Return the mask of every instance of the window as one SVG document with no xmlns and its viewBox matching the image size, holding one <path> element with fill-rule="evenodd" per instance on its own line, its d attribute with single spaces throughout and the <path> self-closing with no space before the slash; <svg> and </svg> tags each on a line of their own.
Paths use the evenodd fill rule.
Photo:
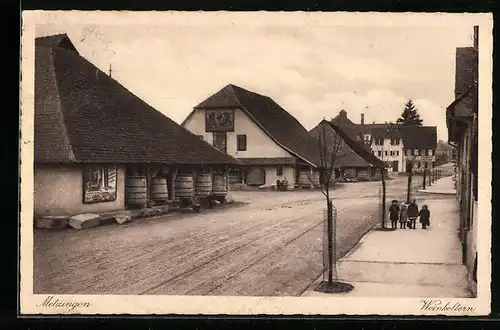
<svg viewBox="0 0 500 330">
<path fill-rule="evenodd" d="M 204 139 L 203 135 L 197 135 L 197 137 L 203 140 Z"/>
<path fill-rule="evenodd" d="M 396 151 L 396 156 L 399 156 L 399 151 Z"/>
<path fill-rule="evenodd" d="M 377 138 L 375 141 L 375 144 L 378 145 L 382 145 L 384 144 L 384 140 L 382 139 Z"/>
<path fill-rule="evenodd" d="M 400 139 L 398 138 L 399 139 L 395 139 L 395 145 L 400 145 Z"/>
<path fill-rule="evenodd" d="M 227 153 L 227 136 L 226 132 L 214 132 L 213 135 L 213 146 L 221 151 L 225 153 Z"/>
<path fill-rule="evenodd" d="M 428 156 L 433 156 L 433 150 L 432 149 L 428 149 Z"/>
<path fill-rule="evenodd" d="M 389 155 L 388 154 L 388 151 L 385 151 L 385 156 Z"/>
<path fill-rule="evenodd" d="M 420 168 L 421 166 L 421 162 L 417 162 L 417 168 Z"/>
<path fill-rule="evenodd" d="M 237 151 L 246 151 L 247 149 L 247 136 L 245 135 L 237 135 Z"/>
<path fill-rule="evenodd" d="M 378 151 L 378 157 L 381 157 L 382 155 L 382 151 Z"/>
<path fill-rule="evenodd" d="M 414 151 L 414 155 L 417 156 L 419 156 L 419 149 L 415 149 Z"/>
<path fill-rule="evenodd" d="M 283 166 L 278 166 L 277 169 L 277 176 L 282 176 L 283 174 Z"/>
<path fill-rule="evenodd" d="M 390 143 L 392 145 L 399 145 L 399 139 L 391 138 Z"/>
<path fill-rule="evenodd" d="M 366 134 L 364 136 L 364 140 L 367 141 L 371 140 L 370 139 L 370 135 Z"/>
</svg>

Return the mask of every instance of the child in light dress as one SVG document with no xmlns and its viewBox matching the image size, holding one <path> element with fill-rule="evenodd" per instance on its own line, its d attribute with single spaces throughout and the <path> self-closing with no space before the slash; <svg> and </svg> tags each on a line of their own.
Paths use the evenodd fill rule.
<svg viewBox="0 0 500 330">
<path fill-rule="evenodd" d="M 408 221 L 407 212 L 407 208 L 406 204 L 402 203 L 401 202 L 400 209 L 400 216 L 399 220 L 400 224 L 400 229 L 406 229 L 407 221 Z"/>
</svg>

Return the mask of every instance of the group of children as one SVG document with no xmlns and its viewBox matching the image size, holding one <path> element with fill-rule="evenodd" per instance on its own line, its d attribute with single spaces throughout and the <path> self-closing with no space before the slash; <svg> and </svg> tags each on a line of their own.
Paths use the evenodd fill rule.
<svg viewBox="0 0 500 330">
<path fill-rule="evenodd" d="M 430 224 L 430 212 L 427 205 L 423 205 L 420 211 L 418 207 L 414 198 L 408 205 L 404 203 L 399 204 L 398 200 L 393 200 L 391 205 L 389 209 L 389 217 L 391 221 L 391 225 L 393 229 L 397 229 L 397 223 L 400 222 L 400 228 L 416 229 L 416 221 L 418 217 L 422 226 L 422 229 L 426 229 Z"/>
</svg>

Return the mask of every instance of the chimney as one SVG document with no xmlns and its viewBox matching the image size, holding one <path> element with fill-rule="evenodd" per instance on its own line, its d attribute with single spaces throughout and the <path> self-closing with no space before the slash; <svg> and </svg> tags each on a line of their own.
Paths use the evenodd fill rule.
<svg viewBox="0 0 500 330">
<path fill-rule="evenodd" d="M 364 113 L 361 113 L 361 125 L 364 125 L 364 115 L 365 117 Z"/>
<path fill-rule="evenodd" d="M 474 49 L 477 50 L 478 50 L 479 28 L 476 24 L 474 27 L 474 34 L 473 38 L 474 42 Z"/>
</svg>

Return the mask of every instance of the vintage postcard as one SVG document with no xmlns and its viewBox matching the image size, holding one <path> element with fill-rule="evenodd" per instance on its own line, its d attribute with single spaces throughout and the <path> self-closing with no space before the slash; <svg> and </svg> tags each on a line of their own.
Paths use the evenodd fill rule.
<svg viewBox="0 0 500 330">
<path fill-rule="evenodd" d="M 244 12 L 135 12 L 23 11 L 22 43 L 21 114 L 20 314 L 93 314 L 358 315 L 428 315 L 477 316 L 490 314 L 492 62 L 492 14 Z"/>
</svg>

